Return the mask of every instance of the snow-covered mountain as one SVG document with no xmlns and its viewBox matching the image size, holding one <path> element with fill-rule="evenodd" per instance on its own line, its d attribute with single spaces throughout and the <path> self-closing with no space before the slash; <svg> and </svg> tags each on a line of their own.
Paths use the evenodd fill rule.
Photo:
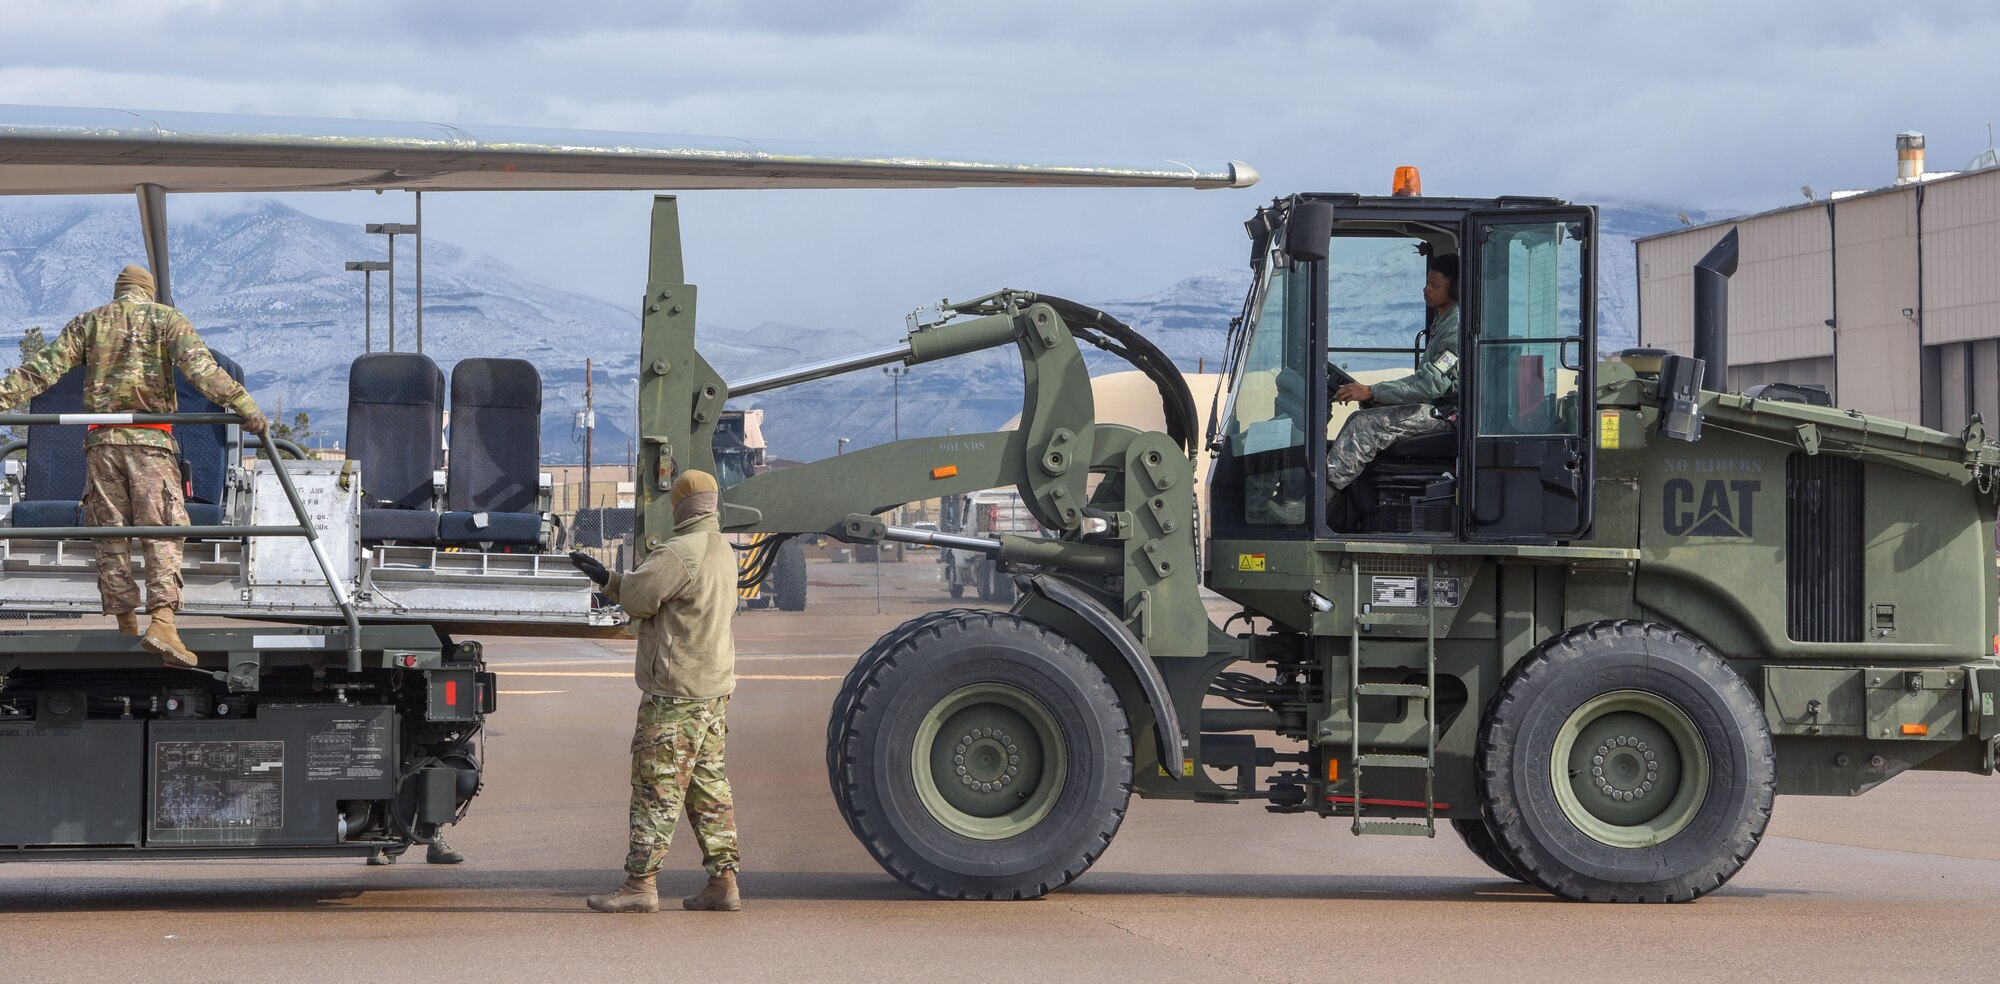
<svg viewBox="0 0 2000 984">
<path fill-rule="evenodd" d="M 363 278 L 343 270 L 344 260 L 380 256 L 383 242 L 351 225 L 313 218 L 283 205 L 268 203 L 230 212 L 173 221 L 175 297 L 213 347 L 242 363 L 256 397 L 270 410 L 310 412 L 315 431 L 328 445 L 342 439 L 348 364 L 362 349 Z M 521 357 L 536 363 L 544 379 L 543 447 L 545 461 L 579 461 L 572 414 L 583 406 L 583 360 L 593 360 L 598 411 L 597 461 L 618 461 L 634 428 L 639 318 L 635 310 L 552 287 L 517 269 L 435 238 L 425 243 L 425 348 L 447 373 L 460 358 L 487 355 Z M 776 456 L 809 460 L 834 453 L 840 436 L 859 447 L 890 440 L 899 417 L 903 434 L 991 430 L 1020 409 L 1019 361 L 1010 350 L 915 367 L 900 382 L 874 370 L 762 395 L 744 403 L 767 408 L 766 433 Z M 117 269 L 144 256 L 135 214 L 125 205 L 11 205 L 0 216 L 0 359 L 12 363 L 12 340 L 33 325 L 53 335 L 68 318 L 105 300 Z M 1085 297 L 1146 334 L 1186 371 L 1217 367 L 1229 320 L 1239 313 L 1249 284 L 1248 270 L 1216 270 L 1189 276 L 1154 294 L 1119 301 Z M 745 331 L 704 324 L 699 328 L 699 349 L 728 379 L 880 346 L 889 340 L 770 322 Z M 1678 225 L 1670 209 L 1613 207 L 1603 210 L 1599 297 L 1600 349 L 1609 352 L 1632 342 L 1637 308 L 1631 239 Z M 1397 345 L 1421 316 L 1412 286 L 1409 298 L 1383 296 L 1378 308 L 1389 313 L 1370 334 Z M 414 348 L 413 267 L 399 255 L 398 347 Z M 374 319 L 376 348 L 386 344 L 386 278 L 377 275 Z M 1093 367 L 1112 364 L 1093 349 Z"/>
</svg>

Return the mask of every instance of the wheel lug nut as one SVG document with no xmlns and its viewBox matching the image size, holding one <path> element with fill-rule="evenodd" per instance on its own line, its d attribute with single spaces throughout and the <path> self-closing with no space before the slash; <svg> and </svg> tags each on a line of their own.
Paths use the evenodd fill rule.
<svg viewBox="0 0 2000 984">
<path fill-rule="evenodd" d="M 1604 762 L 1605 756 L 1600 754 L 1593 757 L 1592 760 L 1593 765 L 1597 765 L 1601 766 Z"/>
<path fill-rule="evenodd" d="M 1591 774 L 1596 777 L 1603 777 L 1603 770 L 1602 766 L 1592 767 Z"/>
<path fill-rule="evenodd" d="M 1010 755 L 1009 760 L 1009 765 L 1017 766 L 1020 760 L 1018 755 Z"/>
<path fill-rule="evenodd" d="M 967 774 L 967 769 L 962 765 L 958 765 L 955 770 L 957 774 L 963 776 Z"/>
</svg>

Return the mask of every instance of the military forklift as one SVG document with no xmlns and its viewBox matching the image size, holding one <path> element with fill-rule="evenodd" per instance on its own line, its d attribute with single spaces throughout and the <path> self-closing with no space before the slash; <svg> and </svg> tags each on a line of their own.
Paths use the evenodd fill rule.
<svg viewBox="0 0 2000 984">
<path fill-rule="evenodd" d="M 2000 454 L 1976 419 L 1957 435 L 1806 402 L 1789 390 L 1732 392 L 1726 383 L 1726 279 L 1736 266 L 1732 234 L 1697 269 L 1696 352 L 1628 352 L 1600 361 L 1595 350 L 1596 210 L 1553 199 L 1297 194 L 1258 209 L 1248 222 L 1254 285 L 1231 332 L 1226 389 L 1204 428 L 1178 372 L 1146 339 L 1100 310 L 1017 289 L 916 311 L 900 345 L 728 384 L 694 350 L 695 290 L 683 282 L 673 201 L 657 202 L 642 344 L 640 538 L 654 543 L 671 527 L 666 491 L 679 468 L 710 467 L 711 432 L 727 399 L 841 372 L 1012 346 L 1023 360 L 1024 402 L 1018 430 L 907 439 L 741 482 L 724 497 L 725 529 L 979 550 L 1015 575 L 1021 593 L 1009 611 L 944 610 L 911 619 L 859 656 L 832 707 L 826 756 L 832 791 L 850 828 L 887 871 L 917 891 L 944 898 L 1027 899 L 1064 887 L 1111 843 L 1133 794 L 1340 818 L 1353 834 L 1435 836 L 1442 821 L 1496 871 L 1570 900 L 1684 902 L 1722 886 L 1756 850 L 1777 794 L 1856 796 L 1909 769 L 1992 774 L 2000 733 L 1992 532 Z M 1325 485 L 1329 397 L 1356 359 L 1413 358 L 1422 345 L 1381 345 L 1384 324 L 1408 338 L 1426 324 L 1415 299 L 1428 255 L 1461 257 L 1457 400 L 1437 411 L 1451 426 L 1383 451 L 1336 503 Z M 880 515 L 905 501 L 1012 485 L 1051 536 L 970 537 L 888 526 Z M 1164 433 L 1098 422 L 1080 342 L 1113 352 L 1156 382 L 1166 412 Z M 1191 456 L 1204 443 L 1213 455 L 1206 517 L 1199 515 Z M 1203 585 L 1241 609 L 1216 626 L 1204 609 Z"/>
</svg>

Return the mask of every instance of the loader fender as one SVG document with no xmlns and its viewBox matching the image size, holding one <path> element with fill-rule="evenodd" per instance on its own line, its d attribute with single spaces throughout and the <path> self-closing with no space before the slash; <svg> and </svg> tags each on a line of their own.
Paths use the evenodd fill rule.
<svg viewBox="0 0 2000 984">
<path fill-rule="evenodd" d="M 1080 589 L 1058 577 L 1046 573 L 1016 577 L 1023 590 L 1069 610 L 1097 633 L 1121 656 L 1154 716 L 1160 763 L 1175 763 L 1182 760 L 1181 735 L 1176 712 L 1163 677 L 1138 640 L 1124 623 L 1099 602 Z M 1162 770 L 1170 779 L 1179 780 L 1183 770 L 1169 767 Z M 1074 640 L 1088 652 L 1095 648 L 1086 640 Z"/>
</svg>

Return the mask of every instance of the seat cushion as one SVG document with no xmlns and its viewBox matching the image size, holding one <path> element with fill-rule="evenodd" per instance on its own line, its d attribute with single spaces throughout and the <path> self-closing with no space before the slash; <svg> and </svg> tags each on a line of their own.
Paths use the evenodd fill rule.
<svg viewBox="0 0 2000 984">
<path fill-rule="evenodd" d="M 438 514 L 428 510 L 362 509 L 360 515 L 361 537 L 364 542 L 375 543 L 386 541 L 427 544 L 435 542 L 438 534 Z"/>
<path fill-rule="evenodd" d="M 207 503 L 193 502 L 187 502 L 185 506 L 191 525 L 198 526 L 218 526 L 223 524 L 223 510 L 220 505 Z"/>
<path fill-rule="evenodd" d="M 13 524 L 18 527 L 41 527 L 84 526 L 81 503 L 58 500 L 30 500 L 17 503 L 12 512 Z M 220 505 L 193 502 L 185 504 L 191 526 L 218 526 L 223 524 L 223 511 Z"/>
<path fill-rule="evenodd" d="M 449 544 L 491 543 L 509 545 L 537 545 L 541 540 L 541 517 L 535 513 L 490 512 L 482 513 L 456 511 L 444 513 L 439 524 L 438 539 L 440 543 Z"/>
<path fill-rule="evenodd" d="M 12 511 L 12 522 L 15 527 L 34 527 L 38 528 L 83 526 L 81 502 L 67 500 L 25 500 L 15 504 Z"/>
<path fill-rule="evenodd" d="M 1445 430 L 1401 439 L 1390 444 L 1380 453 L 1379 458 L 1416 459 L 1454 459 L 1458 453 L 1458 436 L 1455 430 Z"/>
</svg>

